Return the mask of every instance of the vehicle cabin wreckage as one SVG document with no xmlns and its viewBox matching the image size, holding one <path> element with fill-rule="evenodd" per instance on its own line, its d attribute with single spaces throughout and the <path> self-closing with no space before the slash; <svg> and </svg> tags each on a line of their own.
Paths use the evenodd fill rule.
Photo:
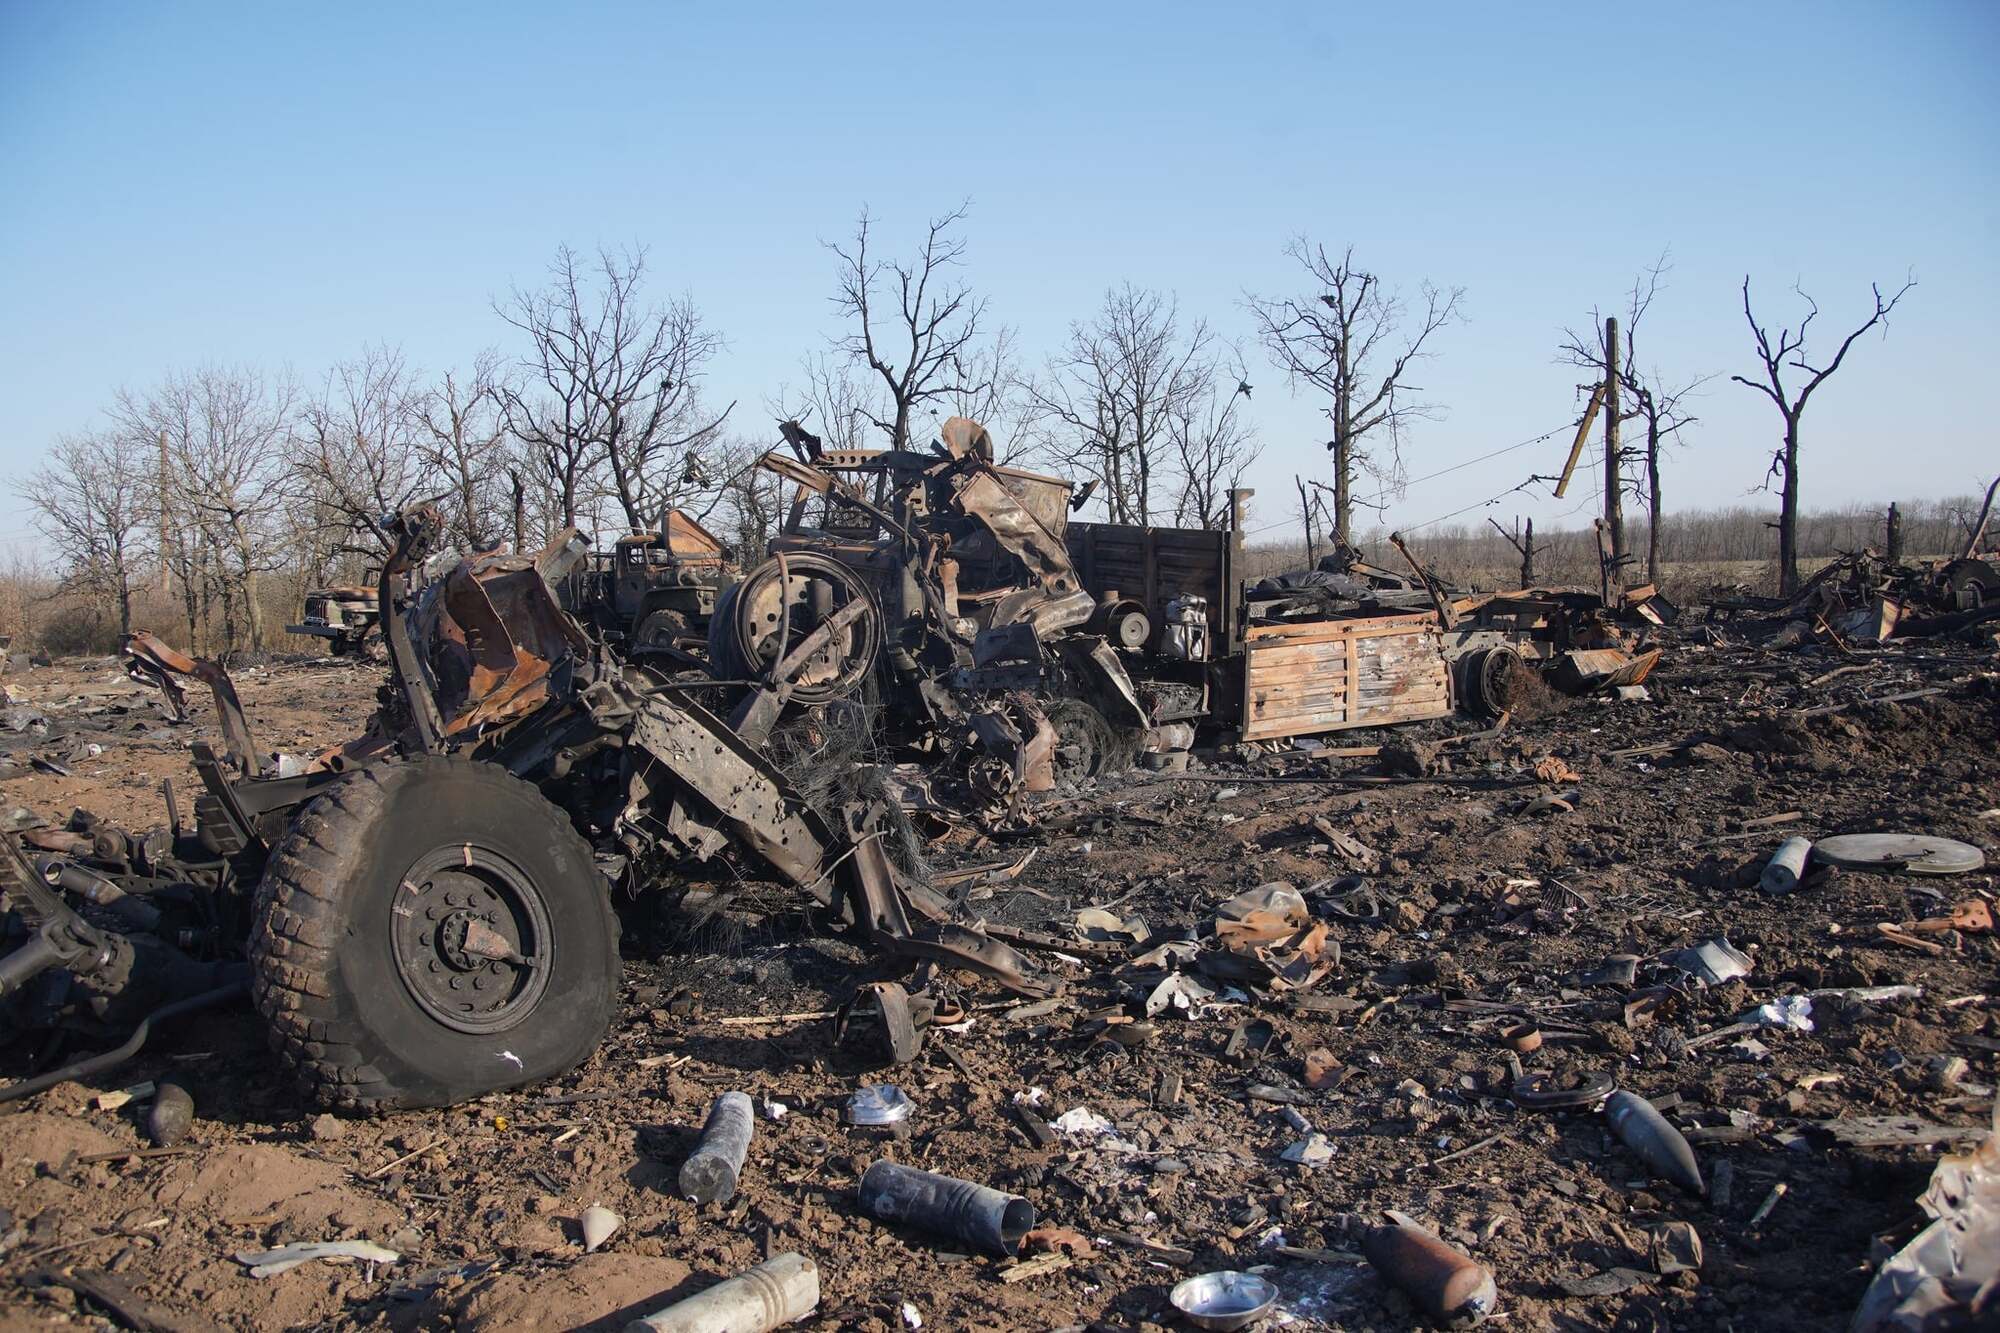
<svg viewBox="0 0 2000 1333">
<path fill-rule="evenodd" d="M 997 828 L 1032 821 L 1031 795 L 1129 767 L 1143 754 L 1184 761 L 1197 736 L 1249 744 L 1505 708 L 1525 679 L 1571 692 L 1639 685 L 1657 657 L 1642 635 L 1674 610 L 1645 589 L 1617 601 L 1563 588 L 1468 595 L 1350 558 L 1243 586 L 1240 491 L 1226 532 L 1070 521 L 1084 499 L 1067 481 L 998 465 L 986 430 L 960 417 L 928 451 L 830 451 L 794 422 L 759 464 L 793 485 L 787 517 L 761 562 L 733 576 L 720 543 L 680 513 L 596 556 L 574 529 L 537 554 L 443 551 L 439 514 L 422 506 L 387 520 L 395 542 L 372 592 L 388 673 L 364 733 L 306 761 L 260 751 L 226 671 L 136 632 L 127 664 L 185 722 L 187 677 L 212 693 L 224 749 L 193 745 L 198 794 L 185 820 L 168 784 L 169 826 L 135 833 L 86 815 L 10 838 L 1 862 L 0 1008 L 14 1033 L 44 1033 L 44 1064 L 71 1049 L 110 1049 L 0 1090 L 10 1100 L 129 1059 L 160 1020 L 249 994 L 278 1053 L 318 1103 L 354 1110 L 449 1104 L 560 1074 L 589 1056 L 610 1028 L 620 977 L 618 904 L 669 903 L 705 880 L 774 881 L 917 975 L 860 986 L 855 1007 L 880 1024 L 894 1059 L 911 1059 L 945 973 L 966 972 L 1026 997 L 1053 992 L 1034 951 L 1077 948 L 1069 937 L 983 923 L 919 872 L 908 809 L 948 808 Z M 925 777 L 899 783 L 867 757 L 911 759 Z"/>
</svg>

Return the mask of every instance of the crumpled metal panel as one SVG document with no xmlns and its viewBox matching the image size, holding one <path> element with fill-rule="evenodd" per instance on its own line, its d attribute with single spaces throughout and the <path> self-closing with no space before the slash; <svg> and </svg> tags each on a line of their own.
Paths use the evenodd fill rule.
<svg viewBox="0 0 2000 1333">
<path fill-rule="evenodd" d="M 455 736 L 529 715 L 551 700 L 551 673 L 564 661 L 587 654 L 589 643 L 582 631 L 557 603 L 548 579 L 561 576 L 571 561 L 576 542 L 568 532 L 536 556 L 483 555 L 462 561 L 422 597 L 415 615 L 417 633 L 436 684 L 437 704 L 446 735 Z"/>
<path fill-rule="evenodd" d="M 243 772 L 251 776 L 261 775 L 264 769 L 233 682 L 222 665 L 210 659 L 192 658 L 171 647 L 147 631 L 139 630 L 128 635 L 125 641 L 128 671 L 135 679 L 155 683 L 169 703 L 175 721 L 186 721 L 185 696 L 173 677 L 182 675 L 191 676 L 208 685 L 213 695 L 227 751 Z"/>
<path fill-rule="evenodd" d="M 1029 620 L 1041 633 L 1050 634 L 1086 623 L 1095 609 L 1095 599 L 1082 588 L 1063 541 L 1042 524 L 1003 484 L 990 466 L 976 464 L 956 483 L 955 500 L 963 512 L 984 524 L 1003 548 L 1021 560 L 1035 586 L 1027 595 L 1013 594 L 995 606 L 992 624 L 997 625 Z"/>
</svg>

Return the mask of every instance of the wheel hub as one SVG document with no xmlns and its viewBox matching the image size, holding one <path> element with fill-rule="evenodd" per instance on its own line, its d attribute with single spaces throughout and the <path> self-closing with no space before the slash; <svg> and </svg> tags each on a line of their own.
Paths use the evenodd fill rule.
<svg viewBox="0 0 2000 1333">
<path fill-rule="evenodd" d="M 396 970 L 411 996 L 431 1017 L 458 1031 L 480 1033 L 504 1030 L 523 1020 L 547 990 L 546 952 L 551 927 L 546 904 L 528 876 L 503 856 L 465 843 L 435 851 L 412 866 L 397 888 L 391 936 Z"/>
</svg>

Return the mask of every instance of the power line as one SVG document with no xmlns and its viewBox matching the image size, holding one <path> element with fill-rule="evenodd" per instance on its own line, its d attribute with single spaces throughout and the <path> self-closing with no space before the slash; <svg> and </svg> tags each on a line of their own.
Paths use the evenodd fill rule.
<svg viewBox="0 0 2000 1333">
<path fill-rule="evenodd" d="M 1566 431 L 1575 429 L 1573 422 L 1555 428 L 1540 435 L 1461 462 L 1428 475 L 1400 482 L 1400 491 L 1490 459 L 1544 442 Z M 1378 491 L 1378 505 L 1386 493 L 1386 487 Z"/>
<path fill-rule="evenodd" d="M 1397 489 L 1404 491 L 1411 487 L 1515 451 L 1544 443 L 1550 439 L 1575 428 L 1575 422 L 1569 422 L 1541 434 L 1462 461 L 1424 476 L 1402 482 Z M 1254 536 L 1281 527 L 1288 527 L 1295 521 L 1287 517 L 1249 530 L 1243 535 Z M 1493 502 L 1523 488 L 1528 482 L 1504 492 L 1490 500 L 1481 502 L 1456 513 L 1463 513 Z M 1378 491 L 1375 507 L 1379 511 L 1385 507 L 1382 502 L 1387 492 L 1386 487 Z M 1405 531 L 1415 531 L 1457 515 L 1451 514 Z"/>
<path fill-rule="evenodd" d="M 1548 479 L 1538 476 L 1532 476 L 1525 481 L 1494 496 L 1424 523 L 1402 528 L 1404 533 L 1413 533 L 1474 510 L 1495 504 L 1509 495 L 1522 491 L 1538 482 Z M 1586 493 L 1586 498 L 1576 506 L 1556 517 L 1563 518 L 1573 514 L 1595 502 L 1595 497 Z M 1584 471 L 1596 475 L 1601 469 L 1601 460 L 1593 459 L 1582 465 Z"/>
</svg>

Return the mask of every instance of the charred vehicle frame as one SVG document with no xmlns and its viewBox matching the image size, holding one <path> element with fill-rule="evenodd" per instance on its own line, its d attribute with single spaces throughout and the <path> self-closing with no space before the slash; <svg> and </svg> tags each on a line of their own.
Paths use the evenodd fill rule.
<svg viewBox="0 0 2000 1333">
<path fill-rule="evenodd" d="M 643 897 L 679 883 L 681 869 L 720 857 L 785 884 L 895 957 L 974 971 L 1024 995 L 1047 993 L 1030 961 L 893 863 L 883 827 L 900 813 L 884 799 L 856 794 L 827 809 L 812 808 L 759 752 L 793 683 L 829 650 L 830 632 L 801 636 L 722 717 L 700 701 L 705 689 L 612 658 L 559 606 L 553 590 L 585 555 L 574 531 L 536 556 L 491 554 L 419 564 L 442 530 L 436 513 L 419 509 L 393 520 L 398 542 L 378 585 L 390 675 L 366 732 L 302 765 L 260 755 L 226 672 L 140 634 L 131 641 L 131 670 L 179 704 L 183 675 L 211 687 L 228 753 L 197 746 L 194 823 L 134 836 L 107 825 L 32 831 L 0 859 L 9 911 L 0 993 L 24 1031 L 118 1027 L 153 1009 L 152 1020 L 249 990 L 275 1049 L 321 1103 L 358 1109 L 445 1104 L 554 1075 L 588 1057 L 609 1027 L 621 971 L 613 892 Z M 0 1090 L 4 1100 L 136 1050 L 144 1025 L 119 1049 Z"/>
</svg>

